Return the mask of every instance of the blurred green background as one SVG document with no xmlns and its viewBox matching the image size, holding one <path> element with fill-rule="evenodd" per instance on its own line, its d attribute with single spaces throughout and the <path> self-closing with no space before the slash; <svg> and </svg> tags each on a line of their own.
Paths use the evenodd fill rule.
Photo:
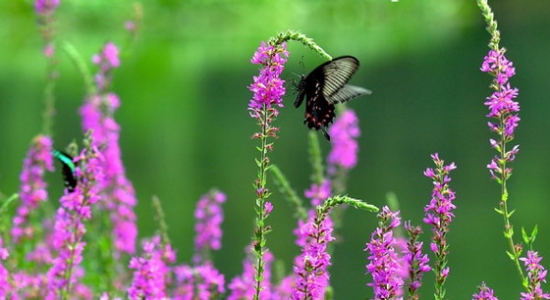
<svg viewBox="0 0 550 300">
<path fill-rule="evenodd" d="M 194 205 L 199 197 L 215 186 L 226 193 L 223 249 L 215 254 L 215 263 L 228 281 L 242 270 L 243 250 L 252 237 L 256 143 L 249 137 L 258 129 L 246 110 L 251 94 L 247 89 L 258 68 L 248 62 L 261 41 L 290 28 L 310 36 L 332 56 L 355 55 L 363 65 L 351 82 L 372 89 L 374 95 L 348 103 L 359 115 L 361 129 L 359 165 L 350 173 L 349 195 L 382 207 L 387 192 L 395 192 L 401 203 L 402 217 L 420 225 L 433 185 L 421 172 L 432 165 L 429 155 L 437 151 L 444 160 L 458 164 L 451 186 L 456 192 L 458 209 L 448 238 L 451 246 L 448 296 L 453 299 L 469 298 L 483 280 L 495 290 L 500 299 L 517 299 L 521 288 L 520 280 L 507 256 L 501 217 L 494 212 L 499 200 L 499 186 L 491 180 L 486 167 L 492 156 L 484 100 L 490 93 L 490 76 L 479 71 L 490 38 L 475 1 L 404 0 L 334 1 L 208 1 L 146 0 L 142 4 L 144 18 L 138 40 L 123 52 L 121 67 L 115 73 L 113 88 L 123 103 L 115 117 L 122 127 L 121 146 L 128 176 L 134 183 L 139 201 L 137 208 L 141 238 L 155 233 L 150 198 L 157 194 L 163 202 L 171 236 L 180 262 L 189 261 L 193 248 Z M 550 147 L 547 96 L 550 44 L 550 1 L 491 1 L 502 35 L 501 45 L 508 49 L 507 57 L 514 62 L 518 73 L 510 82 L 520 90 L 521 120 L 515 142 L 521 145 L 509 186 L 515 228 L 540 226 L 536 246 L 546 262 L 550 261 L 550 222 L 548 218 Z M 41 131 L 45 75 L 45 61 L 31 1 L 3 0 L 0 6 L 0 191 L 6 195 L 17 192 L 22 161 L 31 139 Z M 128 39 L 122 24 L 133 15 L 132 1 L 63 1 L 57 12 L 57 40 L 71 42 L 88 62 L 107 40 L 122 46 Z M 332 262 L 331 279 L 336 299 L 364 299 L 372 296 L 365 284 L 371 280 L 365 273 L 366 254 L 363 250 L 376 223 L 374 214 L 349 209 Z M 285 172 L 297 192 L 308 188 L 310 170 L 307 158 L 307 129 L 302 123 L 304 109 L 294 110 L 291 89 L 275 125 L 281 128 L 271 159 Z M 56 89 L 55 143 L 58 148 L 82 137 L 78 107 L 83 103 L 84 89 L 81 78 L 64 52 L 58 51 L 60 77 Z M 274 230 L 268 237 L 268 246 L 290 271 L 292 259 L 300 251 L 294 244 L 292 211 L 278 192 L 271 197 L 275 209 L 269 220 Z M 289 82 L 321 63 L 321 57 L 293 42 L 288 46 L 291 54 L 283 75 Z M 61 195 L 61 179 L 58 173 L 49 175 L 53 200 Z M 427 274 L 421 294 L 431 298 L 433 274 Z M 321 140 L 325 154 L 330 145 Z"/>
</svg>

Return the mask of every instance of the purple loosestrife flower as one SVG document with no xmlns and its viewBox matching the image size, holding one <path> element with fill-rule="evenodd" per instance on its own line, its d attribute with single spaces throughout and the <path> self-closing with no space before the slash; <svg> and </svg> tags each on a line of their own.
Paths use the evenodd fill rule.
<svg viewBox="0 0 550 300">
<path fill-rule="evenodd" d="M 85 291 L 86 289 L 77 279 L 83 276 L 83 270 L 79 266 L 83 259 L 82 253 L 86 244 L 83 239 L 86 229 L 83 221 L 91 219 L 91 206 L 100 200 L 98 186 L 103 179 L 103 170 L 102 166 L 103 158 L 95 146 L 90 146 L 83 150 L 79 156 L 75 157 L 74 161 L 79 163 L 80 167 L 76 170 L 79 182 L 74 191 L 63 195 L 60 200 L 61 206 L 57 212 L 54 228 L 53 245 L 58 251 L 58 256 L 53 260 L 53 264 L 48 272 L 49 283 L 47 299 L 55 299 L 62 298 Z"/>
<path fill-rule="evenodd" d="M 527 252 L 527 257 L 522 257 L 518 259 L 524 262 L 525 267 L 527 271 L 528 287 L 528 293 L 521 292 L 521 300 L 529 300 L 550 299 L 550 294 L 544 292 L 539 284 L 542 282 L 546 282 L 547 271 L 540 263 L 543 257 L 539 257 L 537 252 L 531 250 Z"/>
<path fill-rule="evenodd" d="M 97 144 L 102 146 L 102 153 L 105 158 L 104 162 L 105 178 L 101 186 L 105 199 L 103 207 L 112 213 L 110 217 L 114 227 L 114 242 L 117 250 L 130 254 L 134 253 L 137 234 L 136 219 L 134 208 L 137 202 L 133 186 L 126 176 L 121 157 L 121 152 L 119 147 L 120 127 L 116 122 L 113 115 L 120 105 L 120 101 L 116 94 L 104 91 L 108 85 L 112 69 L 119 66 L 118 51 L 115 45 L 111 43 L 107 43 L 101 53 L 93 57 L 94 62 L 100 66 L 100 70 L 96 76 L 96 82 L 100 94 L 90 96 L 80 110 L 83 120 L 83 127 L 84 131 L 93 130 L 92 137 Z"/>
<path fill-rule="evenodd" d="M 44 179 L 45 170 L 53 171 L 53 158 L 51 154 L 52 146 L 51 138 L 47 136 L 37 136 L 33 141 L 25 159 L 22 172 L 20 176 L 21 183 L 20 192 L 21 205 L 17 209 L 13 222 L 13 226 L 11 232 L 14 242 L 19 243 L 23 238 L 32 239 L 34 235 L 34 230 L 29 223 L 29 219 L 35 210 L 39 207 L 40 203 L 47 200 L 48 194 L 46 190 L 47 184 Z"/>
<path fill-rule="evenodd" d="M 305 191 L 304 195 L 308 198 L 311 199 L 311 203 L 314 207 L 315 206 L 321 205 L 324 201 L 332 195 L 331 184 L 330 180 L 326 179 L 319 185 L 314 183 L 311 185 L 310 189 Z"/>
<path fill-rule="evenodd" d="M 302 254 L 295 259 L 295 264 L 293 268 L 295 277 L 295 287 L 292 295 L 292 299 L 323 299 L 327 288 L 329 284 L 329 275 L 327 268 L 331 265 L 330 261 L 331 257 L 327 250 L 328 243 L 336 239 L 332 236 L 333 224 L 331 219 L 327 213 L 321 213 L 311 210 L 309 217 L 306 223 L 299 221 L 299 226 L 295 232 L 297 235 L 297 245 L 302 247 Z"/>
<path fill-rule="evenodd" d="M 267 138 L 268 136 L 275 137 L 279 129 L 270 125 L 275 117 L 278 115 L 278 111 L 274 106 L 283 107 L 283 96 L 285 93 L 284 80 L 280 78 L 282 72 L 288 56 L 285 43 L 278 45 L 273 45 L 263 42 L 257 50 L 251 60 L 252 63 L 262 65 L 259 76 L 253 76 L 254 83 L 249 86 L 249 90 L 253 92 L 253 97 L 250 101 L 248 107 L 251 117 L 257 119 L 262 130 L 263 131 L 252 136 L 255 138 Z"/>
<path fill-rule="evenodd" d="M 160 245 L 160 236 L 156 236 L 144 242 L 143 247 L 144 254 L 140 257 L 133 257 L 130 261 L 129 268 L 134 270 L 134 275 L 131 286 L 128 289 L 128 297 L 131 299 L 164 299 L 166 296 L 166 290 L 168 275 L 170 270 L 166 263 L 172 263 L 175 259 L 175 254 L 168 245 Z"/>
<path fill-rule="evenodd" d="M 280 77 L 288 56 L 285 43 L 272 40 L 267 44 L 263 42 L 254 54 L 251 63 L 261 65 L 259 76 L 253 76 L 253 82 L 248 89 L 253 92 L 253 96 L 249 103 L 248 108 L 250 116 L 257 120 L 260 130 L 251 137 L 260 140 L 261 146 L 257 147 L 261 157 L 256 159 L 258 169 L 258 176 L 255 181 L 254 186 L 256 193 L 255 207 L 257 214 L 252 247 L 256 255 L 257 261 L 255 267 L 256 272 L 254 285 L 255 293 L 253 299 L 261 298 L 263 280 L 266 276 L 264 272 L 266 249 L 266 236 L 270 229 L 266 224 L 266 220 L 273 208 L 271 204 L 265 205 L 271 191 L 266 187 L 267 179 L 267 171 L 270 165 L 268 151 L 273 151 L 273 143 L 267 139 L 277 137 L 278 128 L 271 126 L 271 124 L 278 114 L 276 106 L 283 107 L 282 98 L 285 92 L 284 81 Z"/>
<path fill-rule="evenodd" d="M 253 112 L 261 109 L 270 108 L 275 105 L 283 108 L 282 97 L 285 93 L 284 80 L 279 77 L 284 69 L 284 65 L 287 61 L 288 53 L 286 50 L 286 43 L 279 45 L 273 45 L 262 42 L 261 45 L 254 54 L 250 62 L 263 66 L 258 76 L 253 77 L 254 82 L 248 89 L 255 94 L 249 103 L 249 110 L 252 111 L 251 116 L 257 119 L 258 115 Z M 275 110 L 275 116 L 278 114 Z"/>
<path fill-rule="evenodd" d="M 397 241 L 393 234 L 393 229 L 400 225 L 399 211 L 394 213 L 386 205 L 378 215 L 379 221 L 379 227 L 372 233 L 370 242 L 366 246 L 365 251 L 369 251 L 369 262 L 366 267 L 368 273 L 372 275 L 373 281 L 366 285 L 374 287 L 374 299 L 401 299 L 402 293 L 403 279 L 401 275 L 402 271 L 402 260 L 399 258 L 398 251 L 396 251 Z"/>
<path fill-rule="evenodd" d="M 251 253 L 250 248 L 252 247 L 246 247 L 245 252 L 247 252 L 247 256 L 243 263 L 243 274 L 232 279 L 229 285 L 229 289 L 230 293 L 227 299 L 230 300 L 253 299 L 256 293 L 255 286 L 255 271 L 254 264 L 256 259 L 255 257 L 255 253 Z M 263 259 L 265 262 L 265 272 L 261 284 L 262 288 L 260 292 L 259 299 L 266 299 L 264 300 L 272 299 L 271 294 L 271 289 L 270 278 L 271 274 L 270 269 L 274 258 L 272 252 L 265 252 Z"/>
<path fill-rule="evenodd" d="M 409 221 L 404 223 L 404 227 L 407 231 L 409 235 L 409 240 L 407 244 L 407 249 L 405 252 L 404 258 L 409 267 L 408 274 L 409 280 L 408 287 L 409 299 L 419 299 L 419 295 L 415 294 L 422 284 L 423 273 L 430 271 L 431 269 L 428 264 L 429 260 L 427 255 L 422 253 L 422 242 L 418 241 L 419 235 L 422 233 L 421 226 L 412 226 Z"/>
<path fill-rule="evenodd" d="M 218 191 L 212 191 L 209 194 L 202 196 L 197 205 L 195 212 L 195 217 L 197 220 L 195 227 L 196 234 L 195 241 L 195 245 L 196 253 L 194 259 L 194 263 L 197 265 L 209 260 L 209 254 L 210 250 L 219 250 L 221 246 L 222 231 L 221 230 L 221 224 L 223 220 L 223 213 L 221 206 L 226 200 L 226 195 Z"/>
<path fill-rule="evenodd" d="M 8 270 L 4 267 L 4 263 L 3 262 L 7 260 L 9 254 L 8 250 L 5 247 L 4 249 L 3 240 L 0 236 L 0 299 L 6 299 L 8 292 L 12 291 L 12 288 L 10 283 L 9 282 L 9 275 Z"/>
<path fill-rule="evenodd" d="M 350 109 L 346 109 L 336 120 L 333 125 L 329 129 L 329 133 L 332 138 L 331 139 L 332 149 L 329 155 L 328 160 L 329 165 L 333 167 L 337 166 L 346 169 L 351 169 L 357 164 L 358 151 L 359 149 L 357 139 L 360 135 L 360 130 L 358 124 L 358 119 L 354 111 Z M 335 171 L 329 168 L 329 172 L 333 173 Z"/>
<path fill-rule="evenodd" d="M 60 1 L 58 0 L 36 0 L 35 3 L 35 12 L 38 14 L 52 14 L 60 3 Z"/>
<path fill-rule="evenodd" d="M 484 104 L 489 108 L 490 112 L 487 116 L 498 121 L 488 123 L 489 128 L 499 136 L 499 140 L 490 140 L 491 146 L 496 149 L 499 155 L 495 156 L 488 166 L 492 177 L 500 182 L 507 180 L 511 175 L 512 169 L 506 167 L 506 164 L 513 161 L 519 149 L 518 145 L 513 146 L 511 150 L 506 149 L 507 143 L 512 141 L 514 137 L 514 132 L 517 127 L 520 120 L 517 114 L 520 110 L 519 103 L 513 100 L 518 97 L 518 89 L 510 87 L 509 78 L 515 75 L 515 69 L 512 62 L 507 59 L 504 55 L 505 49 L 491 49 L 482 64 L 481 71 L 491 74 L 494 78 L 491 87 L 494 91 Z"/>
<path fill-rule="evenodd" d="M 111 81 L 111 71 L 119 67 L 120 63 L 119 57 L 119 53 L 118 49 L 113 43 L 109 42 L 110 43 L 106 43 L 104 47 L 100 53 L 93 56 L 92 60 L 94 64 L 98 65 L 100 68 L 99 72 L 95 76 L 95 81 L 98 89 L 100 93 L 105 92 L 109 85 Z"/>
<path fill-rule="evenodd" d="M 436 291 L 437 299 L 442 299 L 445 293 L 443 287 L 450 270 L 447 266 L 447 256 L 449 252 L 446 236 L 449 231 L 450 224 L 454 215 L 452 212 L 456 207 L 453 203 L 456 197 L 454 192 L 450 189 L 449 184 L 451 180 L 449 173 L 456 168 L 455 164 L 444 165 L 444 161 L 439 158 L 437 153 L 431 155 L 432 159 L 436 166 L 436 170 L 429 168 L 424 172 L 425 176 L 431 178 L 433 181 L 434 188 L 432 192 L 432 198 L 429 204 L 424 208 L 426 215 L 423 222 L 433 226 L 432 231 L 432 241 L 430 245 L 431 250 L 435 253 L 436 259 L 435 265 L 436 283 Z"/>
<path fill-rule="evenodd" d="M 481 283 L 483 284 L 479 287 L 479 293 L 475 294 L 472 296 L 472 300 L 497 300 L 499 299 L 495 296 L 494 295 L 494 291 L 488 287 L 487 287 L 485 283 Z"/>
<path fill-rule="evenodd" d="M 176 288 L 174 292 L 174 296 L 170 299 L 179 300 L 193 300 L 197 299 L 201 300 L 218 299 L 225 291 L 225 280 L 223 275 L 208 262 L 202 265 L 194 267 L 184 265 L 176 267 L 174 270 L 176 277 Z"/>
<path fill-rule="evenodd" d="M 295 284 L 296 279 L 295 275 L 291 274 L 283 278 L 278 285 L 273 288 L 273 299 L 291 299 L 292 295 L 292 291 L 295 289 L 296 283 Z"/>
</svg>

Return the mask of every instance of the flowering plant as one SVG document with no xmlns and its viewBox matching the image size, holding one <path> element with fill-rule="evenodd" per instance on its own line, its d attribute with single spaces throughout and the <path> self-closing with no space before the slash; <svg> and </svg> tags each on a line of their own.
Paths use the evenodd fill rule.
<svg viewBox="0 0 550 300">
<path fill-rule="evenodd" d="M 56 11 L 61 3 L 57 0 L 37 0 L 34 6 L 44 44 L 42 52 L 47 62 L 43 130 L 31 142 L 21 170 L 19 191 L 0 201 L 0 271 L 0 299 L 333 299 L 337 293 L 331 286 L 333 259 L 336 244 L 342 242 L 338 234 L 348 207 L 359 209 L 368 218 L 378 218 L 377 228 L 357 230 L 364 240 L 364 259 L 361 263 L 366 274 L 363 285 L 370 288 L 374 299 L 420 299 L 427 274 L 433 273 L 435 299 L 448 299 L 446 284 L 452 273 L 449 264 L 452 246 L 448 239 L 461 199 L 452 186 L 451 173 L 458 167 L 454 162 L 446 163 L 437 152 L 430 155 L 434 165 L 423 172 L 434 185 L 424 207 L 423 223 L 430 233 L 427 248 L 421 240 L 423 228 L 409 220 L 402 221 L 402 211 L 391 203 L 380 208 L 348 195 L 347 180 L 359 159 L 360 115 L 344 104 L 337 107 L 335 124 L 327 124 L 330 137 L 330 152 L 323 156 L 317 133 L 311 130 L 307 139 L 312 172 L 309 187 L 299 194 L 294 190 L 285 173 L 271 158 L 277 147 L 277 139 L 285 137 L 277 124 L 287 91 L 283 74 L 290 58 L 289 43 L 304 45 L 326 60 L 333 58 L 306 35 L 292 31 L 282 32 L 259 44 L 250 61 L 259 69 L 248 88 L 252 94 L 246 110 L 257 126 L 251 136 L 257 144 L 257 174 L 250 193 L 256 216 L 253 227 L 244 233 L 252 237 L 243 252 L 242 273 L 229 278 L 216 267 L 215 258 L 222 245 L 224 213 L 223 205 L 232 198 L 216 188 L 199 197 L 195 212 L 195 236 L 192 259 L 187 263 L 177 263 L 177 254 L 168 235 L 159 198 L 152 197 L 158 232 L 139 241 L 135 207 L 138 200 L 132 183 L 126 175 L 119 143 L 121 127 L 114 116 L 122 101 L 112 88 L 115 70 L 123 66 L 120 47 L 115 42 L 106 42 L 90 60 L 97 70 L 92 76 L 77 51 L 68 44 L 65 48 L 84 78 L 86 93 L 79 111 L 84 138 L 80 146 L 74 143 L 66 147 L 69 154 L 61 160 L 63 169 L 76 179 L 74 186 L 67 186 L 55 209 L 51 209 L 46 173 L 55 169 L 55 138 L 52 128 L 55 112 L 56 53 L 55 22 Z M 519 90 L 509 82 L 517 72 L 500 43 L 500 36 L 494 16 L 486 0 L 477 0 L 492 38 L 479 70 L 492 76 L 491 93 L 484 102 L 488 109 L 488 126 L 493 135 L 488 144 L 497 152 L 487 165 L 489 176 L 500 186 L 500 197 L 496 211 L 504 219 L 504 235 L 509 247 L 506 252 L 516 269 L 524 289 L 518 296 L 522 299 L 550 299 L 550 294 L 543 290 L 547 272 L 542 263 L 542 256 L 534 247 L 537 229 L 530 234 L 523 230 L 521 243 L 514 234 L 508 182 L 513 172 L 511 165 L 520 151 L 514 139 L 520 120 Z M 294 210 L 294 244 L 301 250 L 292 262 L 291 271 L 281 271 L 276 264 L 277 258 L 270 248 L 270 234 L 274 229 L 269 218 L 280 206 L 284 197 Z M 496 293 L 486 283 L 481 282 L 472 299 L 496 299 Z M 133 37 L 140 26 L 132 20 L 124 25 Z M 280 189 L 280 195 L 273 188 L 273 181 Z"/>
</svg>

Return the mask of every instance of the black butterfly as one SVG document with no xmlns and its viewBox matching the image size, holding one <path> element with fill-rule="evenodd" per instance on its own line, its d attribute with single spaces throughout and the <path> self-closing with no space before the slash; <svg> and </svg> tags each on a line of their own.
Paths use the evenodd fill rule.
<svg viewBox="0 0 550 300">
<path fill-rule="evenodd" d="M 299 94 L 294 104 L 297 109 L 306 97 L 305 119 L 304 122 L 310 128 L 321 129 L 326 139 L 330 141 L 330 137 L 327 131 L 329 124 L 332 123 L 335 116 L 335 109 L 334 104 L 345 102 L 363 95 L 371 94 L 371 91 L 361 87 L 346 84 L 359 67 L 359 63 L 358 59 L 352 56 L 342 56 L 322 64 L 315 69 L 307 76 L 302 76 L 300 81 L 297 86 L 297 90 Z"/>
<path fill-rule="evenodd" d="M 52 155 L 56 158 L 62 163 L 63 167 L 62 172 L 65 186 L 71 194 L 73 192 L 77 184 L 76 168 L 76 164 L 73 162 L 73 158 L 68 154 L 62 151 L 58 150 L 52 150 Z"/>
</svg>

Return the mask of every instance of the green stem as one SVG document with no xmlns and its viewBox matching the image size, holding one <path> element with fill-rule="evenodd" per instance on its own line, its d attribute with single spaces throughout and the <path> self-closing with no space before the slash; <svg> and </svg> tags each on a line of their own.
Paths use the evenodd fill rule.
<svg viewBox="0 0 550 300">
<path fill-rule="evenodd" d="M 255 240 L 254 251 L 256 252 L 257 260 L 256 265 L 255 288 L 254 300 L 258 300 L 261 292 L 261 283 L 263 278 L 264 264 L 263 258 L 265 239 L 265 208 L 264 210 L 265 200 L 268 194 L 266 188 L 267 174 L 267 170 L 269 166 L 269 161 L 267 156 L 268 146 L 267 137 L 268 139 L 268 117 L 269 113 L 267 108 L 264 103 L 261 125 L 262 130 L 261 137 L 260 159 L 258 162 L 259 169 L 258 180 L 256 187 L 256 191 L 259 195 L 256 200 L 257 212 L 257 222 L 255 233 Z"/>
<path fill-rule="evenodd" d="M 501 182 L 501 193 L 500 212 L 504 218 L 504 235 L 508 242 L 508 245 L 510 249 L 510 256 L 514 263 L 517 269 L 519 275 L 523 283 L 525 280 L 524 273 L 520 263 L 519 258 L 521 254 L 515 246 L 513 226 L 510 219 L 511 213 L 509 211 L 507 203 L 508 200 L 507 181 L 511 174 L 508 173 L 506 163 L 506 141 L 502 135 L 504 133 L 501 133 L 500 148 L 500 167 L 502 171 L 500 180 Z M 504 116 L 500 116 L 499 120 L 500 122 L 500 128 L 504 128 L 505 124 Z"/>
</svg>

